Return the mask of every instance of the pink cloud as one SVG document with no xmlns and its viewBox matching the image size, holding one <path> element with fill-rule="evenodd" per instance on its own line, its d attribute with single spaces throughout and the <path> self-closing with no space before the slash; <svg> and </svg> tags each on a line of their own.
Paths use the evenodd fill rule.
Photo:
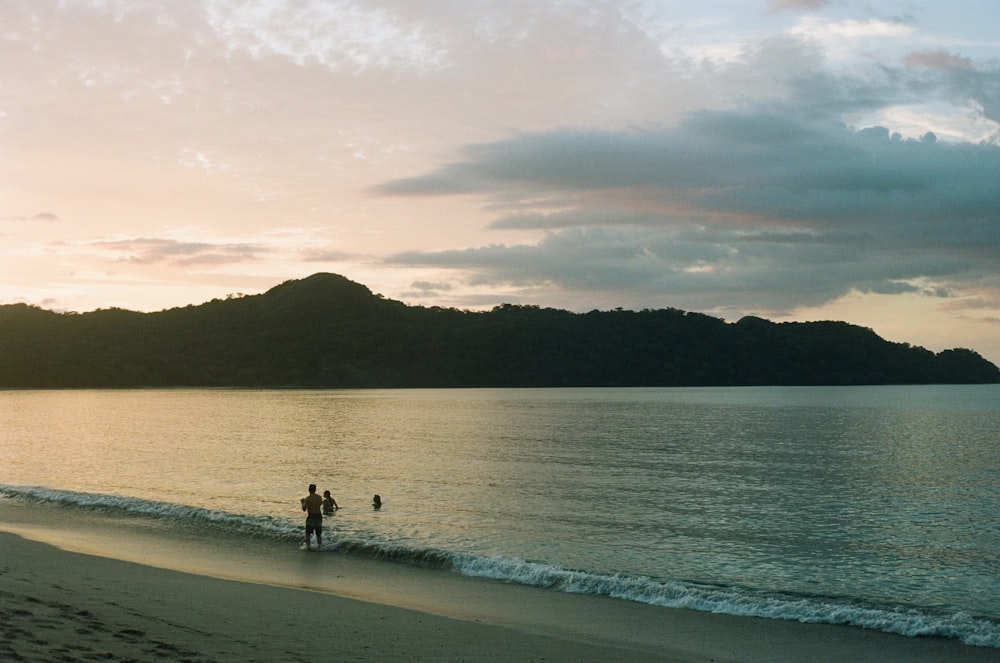
<svg viewBox="0 0 1000 663">
<path fill-rule="evenodd" d="M 950 69 L 972 69 L 971 59 L 940 50 L 935 51 L 928 51 L 914 52 L 907 55 L 904 59 L 904 65 L 909 68 L 924 68 L 941 70 Z"/>
</svg>

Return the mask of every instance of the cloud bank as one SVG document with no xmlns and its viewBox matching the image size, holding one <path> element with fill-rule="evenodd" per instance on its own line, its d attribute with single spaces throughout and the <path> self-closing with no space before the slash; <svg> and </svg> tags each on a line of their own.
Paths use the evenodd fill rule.
<svg viewBox="0 0 1000 663">
<path fill-rule="evenodd" d="M 458 195 L 478 197 L 494 216 L 489 228 L 538 232 L 534 243 L 398 253 L 388 258 L 391 264 L 467 270 L 471 281 L 525 289 L 554 287 L 567 292 L 600 291 L 634 302 L 667 303 L 721 311 L 754 310 L 778 315 L 829 302 L 850 293 L 915 293 L 964 299 L 963 307 L 998 306 L 996 265 L 1000 262 L 1000 147 L 997 130 L 1000 69 L 971 67 L 967 60 L 941 52 L 915 53 L 896 69 L 881 67 L 865 78 L 836 77 L 828 72 L 791 78 L 788 97 L 687 112 L 676 124 L 616 131 L 558 130 L 520 134 L 504 140 L 466 146 L 458 159 L 421 175 L 384 182 L 376 191 L 384 195 L 423 197 Z M 992 132 L 982 141 L 940 139 L 933 131 L 908 137 L 882 126 L 849 127 L 844 118 L 867 116 L 915 101 L 965 104 Z"/>
<path fill-rule="evenodd" d="M 211 299 L 223 292 L 259 290 L 318 271 L 335 271 L 408 303 L 479 308 L 507 301 L 585 310 L 592 308 L 675 306 L 725 316 L 842 317 L 932 347 L 959 342 L 1000 355 L 996 187 L 1000 138 L 1000 50 L 992 7 L 973 0 L 940 3 L 761 0 L 753 3 L 565 0 L 443 3 L 421 0 L 14 0 L 0 4 L 0 62 L 0 301 L 56 302 L 65 311 L 114 306 L 152 310 Z"/>
</svg>

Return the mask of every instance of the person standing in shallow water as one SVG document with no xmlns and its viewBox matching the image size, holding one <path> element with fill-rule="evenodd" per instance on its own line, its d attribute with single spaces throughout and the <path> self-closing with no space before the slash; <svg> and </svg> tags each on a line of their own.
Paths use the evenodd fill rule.
<svg viewBox="0 0 1000 663">
<path fill-rule="evenodd" d="M 330 491 L 326 490 L 324 493 L 324 497 L 322 503 L 324 517 L 325 516 L 333 515 L 335 511 L 339 509 L 339 506 L 332 497 Z"/>
<path fill-rule="evenodd" d="M 315 532 L 318 549 L 322 544 L 322 512 L 321 512 L 323 500 L 316 492 L 316 484 L 310 484 L 308 488 L 309 494 L 300 500 L 302 510 L 307 512 L 307 517 L 305 525 L 305 546 L 307 550 L 310 549 L 310 537 Z"/>
</svg>

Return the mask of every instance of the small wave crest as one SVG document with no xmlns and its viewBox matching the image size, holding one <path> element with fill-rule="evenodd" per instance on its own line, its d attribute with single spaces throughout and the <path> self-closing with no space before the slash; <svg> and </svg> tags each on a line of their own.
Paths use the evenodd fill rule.
<svg viewBox="0 0 1000 663">
<path fill-rule="evenodd" d="M 849 625 L 912 637 L 939 637 L 959 639 L 966 644 L 987 647 L 1000 647 L 1000 623 L 963 612 L 934 614 L 914 609 L 892 609 L 844 603 L 815 597 L 780 596 L 760 594 L 748 589 L 720 587 L 689 582 L 655 580 L 650 578 L 621 575 L 605 575 L 557 568 L 546 564 L 502 557 L 479 557 L 462 555 L 451 566 L 463 574 L 576 593 L 597 595 L 670 608 L 688 609 L 721 614 L 827 624 Z"/>
<path fill-rule="evenodd" d="M 416 549 L 407 546 L 354 538 L 341 538 L 334 540 L 331 549 L 344 553 L 379 560 L 412 564 L 428 568 L 448 570 L 452 568 L 455 553 L 428 548 Z"/>
<path fill-rule="evenodd" d="M 455 572 L 470 576 L 572 593 L 596 595 L 670 608 L 687 609 L 723 614 L 816 623 L 847 625 L 913 637 L 940 637 L 957 639 L 969 645 L 1000 648 L 1000 622 L 963 612 L 934 614 L 923 610 L 852 604 L 845 600 L 820 597 L 783 596 L 756 592 L 745 588 L 722 587 L 682 581 L 665 581 L 622 574 L 602 574 L 564 569 L 543 563 L 501 556 L 478 555 L 424 547 L 420 548 L 380 540 L 375 536 L 350 536 L 341 532 L 329 542 L 327 549 L 340 553 Z M 242 515 L 183 505 L 127 497 L 0 485 L 0 496 L 101 511 L 113 515 L 137 515 L 168 519 L 178 523 L 226 530 L 233 533 L 296 542 L 301 536 L 300 525 L 263 515 Z"/>
<path fill-rule="evenodd" d="M 201 525 L 217 530 L 223 530 L 238 534 L 262 536 L 284 540 L 291 540 L 301 537 L 298 529 L 290 524 L 267 516 L 249 516 L 179 504 L 104 494 L 85 493 L 44 488 L 20 487 L 0 485 L 0 497 L 19 499 L 46 503 L 57 506 L 78 508 L 116 516 L 144 516 L 172 521 L 178 524 Z"/>
</svg>

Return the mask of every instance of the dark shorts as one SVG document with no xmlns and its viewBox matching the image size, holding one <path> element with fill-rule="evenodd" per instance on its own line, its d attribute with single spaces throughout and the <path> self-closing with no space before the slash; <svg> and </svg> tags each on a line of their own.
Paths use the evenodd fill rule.
<svg viewBox="0 0 1000 663">
<path fill-rule="evenodd" d="M 316 533 L 321 535 L 322 531 L 322 514 L 309 514 L 307 517 L 305 526 L 306 534 Z"/>
</svg>

